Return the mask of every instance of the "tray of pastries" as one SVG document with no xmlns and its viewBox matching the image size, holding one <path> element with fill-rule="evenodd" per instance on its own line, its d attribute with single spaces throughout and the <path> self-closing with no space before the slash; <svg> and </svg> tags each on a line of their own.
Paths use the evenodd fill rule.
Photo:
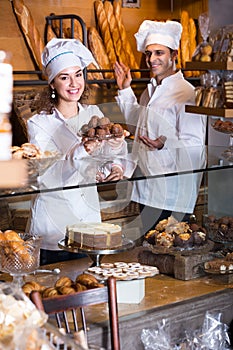
<svg viewBox="0 0 233 350">
<path fill-rule="evenodd" d="M 123 128 L 119 123 L 112 123 L 108 117 L 103 117 L 101 118 L 97 116 L 92 116 L 88 124 L 84 124 L 81 129 L 81 133 L 80 133 L 83 138 L 90 140 L 107 140 L 115 138 L 119 138 L 123 136 L 129 136 L 129 133 L 125 130 Z"/>
<path fill-rule="evenodd" d="M 229 216 L 216 217 L 215 215 L 209 215 L 205 217 L 205 221 L 204 225 L 207 231 L 208 235 L 209 238 L 213 241 L 219 243 L 229 243 L 233 244 L 233 217 Z"/>
<path fill-rule="evenodd" d="M 47 151 L 41 151 L 38 146 L 35 145 L 30 143 L 25 143 L 20 146 L 12 146 L 11 148 L 12 158 L 15 159 L 23 159 L 27 161 L 28 171 L 29 178 L 33 178 L 35 176 L 41 175 L 51 166 L 58 160 L 61 158 L 61 154 L 57 152 Z"/>
<path fill-rule="evenodd" d="M 180 254 L 195 250 L 200 251 L 209 251 L 209 242 L 206 233 L 206 229 L 200 226 L 195 223 L 190 224 L 187 222 L 179 222 L 172 216 L 167 219 L 162 220 L 156 225 L 154 230 L 150 230 L 145 236 L 145 240 L 144 245 L 149 244 L 152 249 L 153 253 L 161 253 L 168 254 L 178 252 Z"/>
<path fill-rule="evenodd" d="M 233 253 L 227 253 L 227 255 L 222 259 L 214 259 L 210 261 L 205 262 L 204 267 L 205 272 L 209 274 L 218 274 L 216 275 L 223 274 L 233 274 Z"/>
<path fill-rule="evenodd" d="M 100 266 L 89 267 L 86 272 L 87 273 L 93 275 L 100 281 L 105 281 L 108 277 L 113 276 L 118 280 L 125 281 L 141 279 L 148 277 L 152 277 L 159 274 L 159 269 L 154 266 L 145 265 L 138 262 L 115 262 L 113 263 L 101 263 Z"/>
<path fill-rule="evenodd" d="M 93 275 L 85 273 L 80 273 L 82 274 L 77 275 L 75 279 L 71 279 L 70 277 L 66 276 L 62 276 L 57 279 L 53 284 L 49 285 L 44 285 L 35 280 L 35 281 L 31 280 L 26 282 L 21 288 L 28 297 L 30 295 L 31 291 L 35 290 L 40 292 L 42 298 L 54 297 L 55 296 L 71 294 L 95 288 L 100 288 L 105 286 L 101 283 Z"/>
</svg>

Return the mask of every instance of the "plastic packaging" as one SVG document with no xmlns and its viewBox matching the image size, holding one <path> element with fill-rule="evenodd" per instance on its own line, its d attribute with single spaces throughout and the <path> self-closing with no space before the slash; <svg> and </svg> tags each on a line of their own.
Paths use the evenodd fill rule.
<svg viewBox="0 0 233 350">
<path fill-rule="evenodd" d="M 188 330 L 185 331 L 185 338 L 174 344 L 171 338 L 171 333 L 170 329 L 169 322 L 163 319 L 162 321 L 157 323 L 153 329 L 143 329 L 141 335 L 141 339 L 145 350 L 218 350 L 216 349 L 226 350 L 231 349 L 230 342 L 228 334 L 228 326 L 221 322 L 221 313 L 212 313 L 208 311 L 205 315 L 202 326 L 201 328 L 191 332 Z"/>
</svg>

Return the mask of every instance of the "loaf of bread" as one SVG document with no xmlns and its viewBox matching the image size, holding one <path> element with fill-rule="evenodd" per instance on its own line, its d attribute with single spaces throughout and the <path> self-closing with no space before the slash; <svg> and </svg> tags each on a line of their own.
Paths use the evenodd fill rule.
<svg viewBox="0 0 233 350">
<path fill-rule="evenodd" d="M 105 1 L 104 4 L 104 8 L 109 25 L 110 30 L 114 46 L 117 58 L 119 62 L 126 62 L 127 58 L 126 57 L 125 51 L 123 49 L 122 41 L 120 35 L 119 29 L 117 24 L 115 14 L 114 16 L 113 6 L 111 2 L 109 1 Z"/>
<path fill-rule="evenodd" d="M 108 21 L 106 15 L 104 8 L 104 6 L 101 0 L 95 0 L 94 5 L 95 12 L 98 23 L 98 25 L 106 50 L 110 63 L 113 66 L 117 60 L 117 57 L 115 52 L 114 45 L 111 34 Z"/>
<path fill-rule="evenodd" d="M 13 0 L 14 11 L 15 11 L 19 24 L 24 35 L 28 45 L 30 49 L 34 59 L 37 66 L 40 70 L 42 69 L 41 56 L 42 52 L 44 48 L 44 44 L 41 37 L 39 32 L 35 24 L 30 11 L 26 5 L 24 4 L 23 0 Z"/>
<path fill-rule="evenodd" d="M 102 73 L 100 72 L 88 72 L 87 75 L 87 79 L 90 80 L 103 80 L 104 78 Z M 87 70 L 96 70 L 101 69 L 93 63 L 91 63 L 87 66 Z"/>
<path fill-rule="evenodd" d="M 80 40 L 82 43 L 83 39 L 83 36 L 82 29 L 81 25 L 78 20 L 74 18 L 73 21 L 73 34 L 71 29 L 72 25 L 72 19 L 70 18 L 65 18 L 64 20 L 63 18 L 61 23 L 60 20 L 59 19 L 53 20 L 53 24 L 52 27 L 58 37 L 69 38 L 74 38 Z M 62 22 L 62 28 L 60 28 L 61 26 L 61 24 Z M 62 34 L 62 35 L 59 34 L 63 33 Z"/>
<path fill-rule="evenodd" d="M 190 39 L 189 56 L 189 61 L 192 61 L 192 57 L 196 49 L 197 45 L 196 37 L 197 35 L 197 31 L 195 23 L 193 18 L 189 18 L 189 35 Z M 200 75 L 200 71 L 192 71 L 192 76 L 198 76 Z"/>
<path fill-rule="evenodd" d="M 132 69 L 139 69 L 139 66 L 136 61 L 132 48 L 128 39 L 125 27 L 122 21 L 121 10 L 121 5 L 120 1 L 118 1 L 114 0 L 113 5 L 114 12 L 116 20 L 117 25 L 119 30 L 123 49 L 126 54 L 126 61 L 122 63 L 124 63 L 130 67 Z M 135 78 L 139 78 L 141 77 L 141 73 L 139 72 L 133 72 L 132 75 Z"/>
<path fill-rule="evenodd" d="M 181 36 L 181 44 L 180 42 L 181 50 L 181 60 L 182 68 L 185 68 L 186 64 L 186 62 L 190 61 L 190 46 L 189 27 L 189 15 L 187 11 L 183 10 L 181 13 L 181 24 L 183 28 Z M 193 75 L 192 74 L 190 71 L 185 71 L 184 73 L 185 77 L 189 77 Z"/>
<path fill-rule="evenodd" d="M 100 68 L 100 69 L 104 69 L 108 70 L 112 69 L 103 41 L 95 27 L 90 27 L 88 30 L 88 40 L 89 48 L 91 51 L 94 57 Z M 104 78 L 109 79 L 114 79 L 114 74 L 110 72 L 105 72 L 107 73 L 103 73 Z"/>
<path fill-rule="evenodd" d="M 69 37 L 72 38 L 72 37 L 76 39 L 79 39 L 82 43 L 83 41 L 83 34 L 81 25 L 78 20 L 75 20 L 75 18 L 73 23 L 74 27 L 74 32 L 73 37 L 71 31 L 71 27 L 66 30 L 71 33 L 69 35 Z"/>
</svg>

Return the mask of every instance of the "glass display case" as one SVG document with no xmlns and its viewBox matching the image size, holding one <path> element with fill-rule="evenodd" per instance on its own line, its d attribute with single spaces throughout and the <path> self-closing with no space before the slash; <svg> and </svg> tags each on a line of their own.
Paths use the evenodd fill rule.
<svg viewBox="0 0 233 350">
<path fill-rule="evenodd" d="M 147 176 L 147 169 L 138 167 L 137 159 L 133 159 L 131 152 L 126 158 L 118 160 L 124 165 L 127 176 L 122 180 L 114 182 L 96 182 L 96 174 L 107 165 L 111 158 L 101 156 L 84 158 L 80 160 L 67 160 L 60 158 L 50 164 L 40 174 L 40 167 L 34 167 L 35 173 L 29 173 L 27 183 L 20 187 L 10 188 L 0 188 L 0 200 L 18 209 L 24 209 L 26 202 L 30 210 L 30 199 L 34 200 L 38 196 L 48 196 L 52 194 L 60 196 L 61 194 L 72 195 L 76 189 L 84 190 L 89 187 L 98 192 L 102 217 L 106 214 L 107 219 L 121 224 L 126 238 L 136 240 L 142 235 L 140 223 L 140 214 L 137 206 L 134 210 L 133 216 L 130 209 L 132 193 L 139 186 L 141 191 L 149 189 L 151 198 L 158 197 L 158 202 L 160 206 L 169 200 L 175 211 L 179 211 L 180 206 L 187 207 L 187 212 L 194 208 L 201 189 L 207 188 L 205 202 L 204 214 L 220 216 L 232 216 L 232 200 L 233 196 L 232 175 L 232 162 L 225 157 L 226 147 L 214 146 L 206 146 L 202 147 L 179 148 L 171 150 L 162 150 L 164 167 L 158 165 L 157 159 L 148 150 L 148 160 L 154 175 Z M 27 160 L 20 160 L 19 164 L 29 165 Z M 121 217 L 116 215 L 116 211 L 121 213 Z M 67 217 L 67 225 L 72 223 Z M 77 206 L 77 211 L 81 210 Z M 172 196 L 169 195 L 172 190 Z M 41 216 L 38 220 L 42 220 Z"/>
</svg>

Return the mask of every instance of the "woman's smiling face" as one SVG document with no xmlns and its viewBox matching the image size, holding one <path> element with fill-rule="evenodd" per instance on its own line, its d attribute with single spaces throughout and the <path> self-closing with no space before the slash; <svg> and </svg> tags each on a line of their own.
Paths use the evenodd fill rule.
<svg viewBox="0 0 233 350">
<path fill-rule="evenodd" d="M 56 76 L 51 84 L 50 84 L 52 88 L 56 90 L 57 95 L 58 99 L 58 103 L 62 101 L 61 100 L 69 102 L 79 101 L 83 93 L 85 87 L 85 83 L 82 69 L 77 66 L 73 66 L 75 67 L 70 67 L 63 70 Z"/>
</svg>

